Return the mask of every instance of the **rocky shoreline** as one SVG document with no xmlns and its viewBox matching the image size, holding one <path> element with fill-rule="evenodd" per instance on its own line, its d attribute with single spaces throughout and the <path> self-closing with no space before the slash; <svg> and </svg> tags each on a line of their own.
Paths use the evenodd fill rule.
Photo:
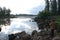
<svg viewBox="0 0 60 40">
<path fill-rule="evenodd" d="M 60 40 L 60 36 L 56 36 L 53 38 L 51 38 L 49 34 L 42 32 L 37 32 L 35 29 L 30 36 L 29 34 L 28 34 L 24 31 L 20 33 L 12 34 L 11 33 L 9 37 L 10 39 L 8 40 Z"/>
</svg>

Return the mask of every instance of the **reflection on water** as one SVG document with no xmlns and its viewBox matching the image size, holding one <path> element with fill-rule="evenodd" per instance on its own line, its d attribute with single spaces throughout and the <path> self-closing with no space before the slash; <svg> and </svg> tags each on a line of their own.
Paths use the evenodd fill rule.
<svg viewBox="0 0 60 40">
<path fill-rule="evenodd" d="M 10 18 L 0 18 L 0 25 L 10 25 Z"/>
<path fill-rule="evenodd" d="M 2 27 L 2 32 L 5 32 L 6 34 L 17 33 L 15 32 L 27 31 L 25 32 L 30 33 L 34 30 L 38 30 L 36 22 L 31 22 L 34 21 L 30 18 L 12 18 L 11 17 L 10 22 L 12 24 L 5 26 Z"/>
</svg>

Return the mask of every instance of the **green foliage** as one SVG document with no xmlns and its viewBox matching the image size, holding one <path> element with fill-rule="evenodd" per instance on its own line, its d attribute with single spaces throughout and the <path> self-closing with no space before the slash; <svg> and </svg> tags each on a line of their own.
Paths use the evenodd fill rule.
<svg viewBox="0 0 60 40">
<path fill-rule="evenodd" d="M 9 9 L 4 8 L 6 7 L 1 8 L 0 6 L 0 18 L 6 18 L 10 16 L 10 14 L 11 10 Z"/>
<path fill-rule="evenodd" d="M 38 13 L 38 17 L 45 19 L 49 17 L 50 15 L 49 11 L 45 10 L 43 11 Z"/>
<path fill-rule="evenodd" d="M 3 25 L 9 25 L 10 23 L 10 14 L 11 10 L 9 9 L 4 8 L 6 7 L 1 8 L 0 6 L 0 26 Z"/>
</svg>

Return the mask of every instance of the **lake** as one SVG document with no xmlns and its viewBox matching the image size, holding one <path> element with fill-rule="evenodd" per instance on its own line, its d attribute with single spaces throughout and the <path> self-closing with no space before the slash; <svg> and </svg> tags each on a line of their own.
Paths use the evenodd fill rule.
<svg viewBox="0 0 60 40">
<path fill-rule="evenodd" d="M 6 33 L 4 34 L 9 34 L 16 33 L 24 31 L 29 34 L 32 34 L 30 33 L 34 30 L 37 30 L 38 32 L 37 24 L 38 23 L 34 22 L 33 18 L 36 16 L 31 17 L 33 16 L 29 17 L 30 16 L 26 17 L 22 17 L 14 18 L 10 18 L 10 25 L 4 26 L 2 27 L 2 31 L 0 31 Z"/>
</svg>

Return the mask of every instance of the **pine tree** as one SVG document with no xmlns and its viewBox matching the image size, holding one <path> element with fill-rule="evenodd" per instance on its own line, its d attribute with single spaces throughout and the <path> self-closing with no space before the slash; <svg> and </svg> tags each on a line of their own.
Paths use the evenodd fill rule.
<svg viewBox="0 0 60 40">
<path fill-rule="evenodd" d="M 58 0 L 58 13 L 60 16 L 60 0 Z"/>
<path fill-rule="evenodd" d="M 56 0 L 50 0 L 51 2 L 51 11 L 52 15 L 56 15 L 57 13 L 57 4 Z"/>
<path fill-rule="evenodd" d="M 49 0 L 45 0 L 46 5 L 45 10 L 49 11 Z"/>
</svg>

